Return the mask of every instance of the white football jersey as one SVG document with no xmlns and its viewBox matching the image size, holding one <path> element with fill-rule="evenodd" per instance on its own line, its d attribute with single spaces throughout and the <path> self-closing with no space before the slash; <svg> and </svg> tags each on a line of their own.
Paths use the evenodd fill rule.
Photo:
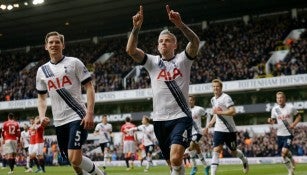
<svg viewBox="0 0 307 175">
<path fill-rule="evenodd" d="M 110 134 L 112 131 L 112 125 L 109 123 L 103 124 L 105 123 L 98 123 L 95 128 L 96 129 L 94 130 L 99 132 L 100 140 L 99 138 L 99 143 L 104 143 L 109 142 L 111 141 L 111 137 Z"/>
<path fill-rule="evenodd" d="M 271 113 L 271 118 L 275 118 L 277 121 L 278 128 L 277 131 L 277 135 L 280 136 L 290 136 L 291 134 L 291 132 L 286 128 L 290 128 L 289 127 L 288 125 L 292 124 L 294 116 L 298 114 L 298 111 L 290 104 L 286 104 L 283 108 L 278 105 L 276 105 L 272 108 Z"/>
<path fill-rule="evenodd" d="M 199 129 L 201 129 L 202 128 L 201 123 L 201 117 L 206 115 L 206 112 L 204 108 L 199 106 L 195 106 L 192 108 L 190 108 L 192 115 L 193 120 Z M 196 128 L 192 127 L 192 134 L 194 134 L 199 133 L 194 129 Z"/>
<path fill-rule="evenodd" d="M 21 140 L 23 144 L 23 148 L 25 148 L 29 147 L 30 138 L 29 131 L 30 130 L 26 131 L 24 129 L 21 133 L 21 137 L 20 135 L 21 139 Z"/>
<path fill-rule="evenodd" d="M 214 129 L 214 131 L 227 132 L 235 132 L 237 131 L 233 117 L 234 116 L 220 115 L 216 117 L 216 121 Z M 234 106 L 234 103 L 231 98 L 228 94 L 222 93 L 220 97 L 216 98 L 215 96 L 211 98 L 211 103 L 213 108 L 218 108 L 223 111 L 227 110 L 229 107 Z"/>
<path fill-rule="evenodd" d="M 62 60 L 55 64 L 51 63 L 50 61 L 39 67 L 36 77 L 36 88 L 38 91 L 38 93 L 45 93 L 49 92 L 49 95 L 51 102 L 54 124 L 57 127 L 68 123 L 72 121 L 81 120 L 86 114 L 86 107 L 82 99 L 81 88 L 81 84 L 85 84 L 91 80 L 91 74 L 84 65 L 78 58 L 64 56 Z"/>
<path fill-rule="evenodd" d="M 154 128 L 152 124 L 147 124 L 149 125 L 141 125 L 137 127 L 137 130 L 142 131 L 143 135 L 142 142 L 144 145 L 145 146 L 153 145 L 155 140 L 156 140 L 156 138 L 154 132 Z"/>
<path fill-rule="evenodd" d="M 153 121 L 163 121 L 172 120 L 183 117 L 187 116 L 183 110 L 189 111 L 188 100 L 188 95 L 190 79 L 190 72 L 193 60 L 189 59 L 184 51 L 175 56 L 172 60 L 168 61 L 163 61 L 161 57 L 157 55 L 156 56 L 148 54 L 146 54 L 144 61 L 144 66 L 148 72 L 151 78 L 151 83 L 153 94 Z M 173 92 L 176 97 L 172 94 Z M 178 92 L 181 91 L 182 93 Z M 179 103 L 176 102 L 179 101 Z"/>
</svg>

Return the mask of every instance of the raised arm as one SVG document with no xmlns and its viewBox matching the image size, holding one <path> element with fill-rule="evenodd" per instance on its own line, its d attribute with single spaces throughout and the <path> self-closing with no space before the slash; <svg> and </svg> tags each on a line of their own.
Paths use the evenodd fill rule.
<svg viewBox="0 0 307 175">
<path fill-rule="evenodd" d="M 140 10 L 137 13 L 137 14 L 132 17 L 133 21 L 133 28 L 128 39 L 127 45 L 126 48 L 126 52 L 127 52 L 129 56 L 131 56 L 134 60 L 135 61 L 139 63 L 143 61 L 144 57 L 144 51 L 138 48 L 137 49 L 138 39 L 138 34 L 142 25 L 143 21 L 143 8 L 144 7 L 140 6 Z"/>
<path fill-rule="evenodd" d="M 166 10 L 170 21 L 175 24 L 175 26 L 179 28 L 188 40 L 189 42 L 186 47 L 186 51 L 190 57 L 191 56 L 193 58 L 197 56 L 198 52 L 199 45 L 200 41 L 197 35 L 183 22 L 180 16 L 179 12 L 176 12 L 170 9 L 169 5 L 166 5 Z"/>
</svg>

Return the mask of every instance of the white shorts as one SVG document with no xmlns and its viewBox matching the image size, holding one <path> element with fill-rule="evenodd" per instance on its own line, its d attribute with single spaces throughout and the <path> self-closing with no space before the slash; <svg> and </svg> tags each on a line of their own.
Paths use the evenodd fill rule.
<svg viewBox="0 0 307 175">
<path fill-rule="evenodd" d="M 30 144 L 29 147 L 29 154 L 31 155 L 35 154 L 36 155 L 43 155 L 44 143 L 37 143 L 35 144 Z"/>
<path fill-rule="evenodd" d="M 8 154 L 17 153 L 17 141 L 15 140 L 6 140 L 4 146 L 3 150 L 4 154 Z"/>
<path fill-rule="evenodd" d="M 135 148 L 135 142 L 133 141 L 124 141 L 123 144 L 123 153 L 135 153 L 136 149 Z"/>
</svg>

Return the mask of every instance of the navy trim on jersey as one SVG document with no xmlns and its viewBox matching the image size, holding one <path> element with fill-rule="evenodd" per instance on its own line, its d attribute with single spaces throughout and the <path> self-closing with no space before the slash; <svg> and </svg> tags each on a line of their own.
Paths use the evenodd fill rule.
<svg viewBox="0 0 307 175">
<path fill-rule="evenodd" d="M 235 132 L 234 128 L 231 127 L 231 126 L 223 116 L 219 115 L 216 116 L 220 117 L 218 118 L 222 120 L 222 121 L 229 131 L 230 132 Z"/>
<path fill-rule="evenodd" d="M 47 78 L 53 77 L 54 75 L 49 65 L 43 65 L 42 68 L 42 70 L 46 77 Z"/>
<path fill-rule="evenodd" d="M 91 81 L 92 79 L 92 77 L 88 77 L 88 78 L 82 81 L 81 84 L 84 85 Z"/>
<path fill-rule="evenodd" d="M 82 120 L 86 114 L 86 112 L 83 108 L 71 95 L 65 88 L 60 88 L 62 89 L 58 89 L 55 91 L 59 94 L 69 107 L 70 107 L 79 115 Z"/>
<path fill-rule="evenodd" d="M 173 80 L 171 81 L 165 81 L 165 82 L 168 87 L 170 91 L 174 97 L 177 103 L 181 109 L 188 117 L 193 118 L 192 115 L 192 114 L 187 103 L 183 94 L 176 82 Z M 201 133 L 200 130 L 197 125 L 193 119 L 193 126 L 197 132 L 197 133 Z"/>
<path fill-rule="evenodd" d="M 144 65 L 146 62 L 148 58 L 147 54 L 145 54 L 143 59 L 141 63 L 140 64 L 140 65 Z"/>
<path fill-rule="evenodd" d="M 281 120 L 286 128 L 290 135 L 292 136 L 292 133 L 290 129 L 290 125 L 287 120 Z M 282 113 L 279 108 L 275 108 L 275 110 L 278 115 L 282 115 Z"/>
<path fill-rule="evenodd" d="M 196 58 L 195 56 L 194 58 L 189 55 L 185 49 L 185 54 L 189 60 L 195 60 Z"/>
<path fill-rule="evenodd" d="M 50 59 L 50 63 L 55 65 L 63 61 L 65 57 L 64 54 L 62 58 L 62 59 L 55 63 L 53 63 Z"/>
<path fill-rule="evenodd" d="M 51 69 L 49 65 L 43 65 L 41 68 L 46 78 L 50 78 L 50 77 L 54 76 L 54 74 Z M 47 90 L 39 90 L 37 89 L 38 94 L 46 94 L 47 92 Z"/>
<path fill-rule="evenodd" d="M 38 94 L 45 94 L 49 91 L 45 90 L 38 90 L 36 89 Z"/>
</svg>

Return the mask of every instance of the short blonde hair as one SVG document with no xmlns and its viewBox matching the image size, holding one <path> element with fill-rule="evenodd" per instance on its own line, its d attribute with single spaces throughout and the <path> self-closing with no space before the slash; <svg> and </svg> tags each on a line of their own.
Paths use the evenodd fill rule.
<svg viewBox="0 0 307 175">
<path fill-rule="evenodd" d="M 219 79 L 216 79 L 212 80 L 212 83 L 218 83 L 222 89 L 223 85 L 223 84 L 221 80 Z"/>
<path fill-rule="evenodd" d="M 174 39 L 175 43 L 177 43 L 177 39 L 176 36 L 167 29 L 165 29 L 161 31 L 159 35 L 159 39 L 161 35 L 168 35 L 172 37 Z"/>
<path fill-rule="evenodd" d="M 61 41 L 63 45 L 64 43 L 64 35 L 61 34 L 55 31 L 53 31 L 48 33 L 47 33 L 45 37 L 45 44 L 49 43 L 48 42 L 48 38 L 51 36 L 59 36 L 60 37 L 60 41 Z"/>
<path fill-rule="evenodd" d="M 148 115 L 143 115 L 143 117 L 149 124 L 150 120 L 150 117 L 146 116 Z"/>
<path fill-rule="evenodd" d="M 281 96 L 286 97 L 285 93 L 281 91 L 279 91 L 276 93 L 276 97 L 278 95 L 283 95 Z"/>
</svg>

